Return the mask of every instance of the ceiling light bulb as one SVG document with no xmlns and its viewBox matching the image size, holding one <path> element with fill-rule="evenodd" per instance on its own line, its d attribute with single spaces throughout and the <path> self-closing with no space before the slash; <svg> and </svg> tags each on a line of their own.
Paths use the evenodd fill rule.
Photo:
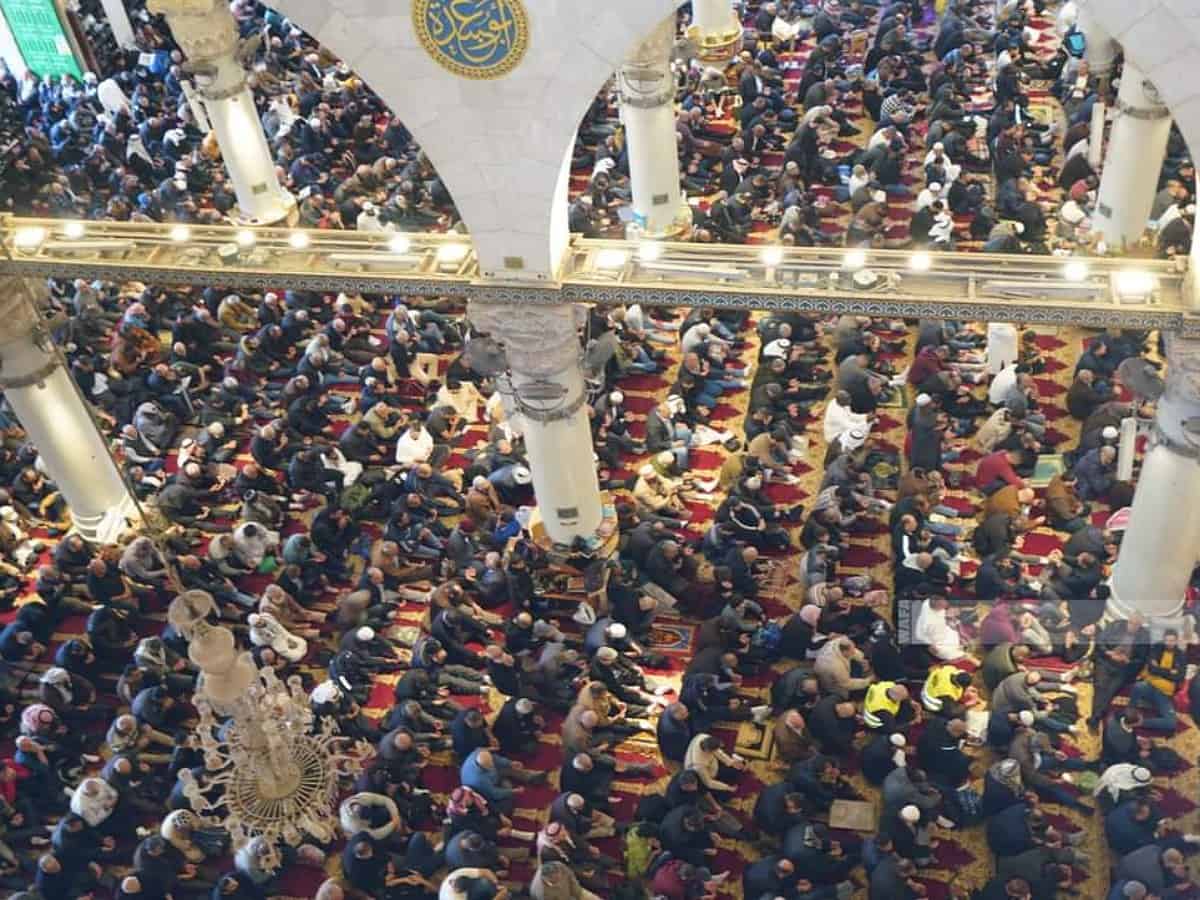
<svg viewBox="0 0 1200 900">
<path fill-rule="evenodd" d="M 170 239 L 174 242 L 187 242 L 190 238 L 190 228 L 185 225 L 176 225 L 170 230 L 169 235 Z"/>
<path fill-rule="evenodd" d="M 640 260 L 650 262 L 658 260 L 661 257 L 663 248 L 661 243 L 652 241 L 645 241 L 640 244 L 638 256 Z"/>
<path fill-rule="evenodd" d="M 909 262 L 910 269 L 917 272 L 925 272 L 931 269 L 933 260 L 929 252 L 919 251 L 912 255 Z"/>
<path fill-rule="evenodd" d="M 16 230 L 13 239 L 14 246 L 18 249 L 26 251 L 34 251 L 43 243 L 47 236 L 46 228 L 39 226 L 26 226 Z"/>
<path fill-rule="evenodd" d="M 238 232 L 236 236 L 236 243 L 245 250 L 254 246 L 257 239 L 255 233 L 247 228 Z"/>
<path fill-rule="evenodd" d="M 309 235 L 303 231 L 294 231 L 289 236 L 289 244 L 293 249 L 300 250 L 306 249 L 310 245 L 311 241 Z"/>
<path fill-rule="evenodd" d="M 66 237 L 73 239 L 83 238 L 86 230 L 86 225 L 82 222 L 68 222 L 63 228 L 63 232 Z"/>
<path fill-rule="evenodd" d="M 765 265 L 769 267 L 774 267 L 781 264 L 784 256 L 782 247 L 776 246 L 768 246 L 763 248 L 761 255 L 762 260 Z"/>
<path fill-rule="evenodd" d="M 866 264 L 867 260 L 867 256 L 865 251 L 861 249 L 851 249 L 846 252 L 843 261 L 843 268 L 855 270 L 863 268 Z"/>
<path fill-rule="evenodd" d="M 453 244 L 445 244 L 439 247 L 437 253 L 437 258 L 440 262 L 449 263 L 454 263 L 459 262 L 464 259 L 469 251 L 468 245 L 455 243 Z"/>
<path fill-rule="evenodd" d="M 398 254 L 403 254 L 408 252 L 411 247 L 411 240 L 407 235 L 401 234 L 396 234 L 388 241 L 388 247 L 391 252 Z"/>
<path fill-rule="evenodd" d="M 605 249 L 598 252 L 596 258 L 596 264 L 598 268 L 605 269 L 617 269 L 622 267 L 626 262 L 628 258 L 628 252 L 618 249 Z"/>
<path fill-rule="evenodd" d="M 1080 260 L 1070 260 L 1064 267 L 1064 276 L 1068 281 L 1077 282 L 1082 282 L 1087 278 L 1088 270 L 1086 263 Z"/>
<path fill-rule="evenodd" d="M 1155 277 L 1149 272 L 1142 270 L 1133 269 L 1118 271 L 1114 277 L 1114 286 L 1118 294 L 1122 296 L 1135 297 L 1146 296 L 1152 293 L 1157 283 Z"/>
</svg>

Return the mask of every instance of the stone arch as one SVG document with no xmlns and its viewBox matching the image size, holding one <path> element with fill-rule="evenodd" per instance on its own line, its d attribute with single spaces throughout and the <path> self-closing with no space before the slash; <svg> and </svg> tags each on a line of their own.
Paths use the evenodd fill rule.
<svg viewBox="0 0 1200 900">
<path fill-rule="evenodd" d="M 1200 153 L 1200 4 L 1193 0 L 1079 0 L 1096 23 L 1122 47 L 1126 56 L 1154 83 L 1164 104 L 1168 107 L 1192 153 Z"/>
<path fill-rule="evenodd" d="M 389 105 L 416 137 L 450 190 L 475 243 L 485 276 L 519 280 L 552 281 L 567 238 L 565 192 L 569 156 L 580 118 L 600 86 L 616 70 L 626 53 L 683 0 L 523 0 L 530 21 L 530 49 L 516 70 L 495 81 L 473 81 L 454 76 L 439 67 L 420 47 L 412 26 L 410 0 L 271 0 L 273 6 L 351 65 Z M 1079 0 L 1156 85 L 1190 146 L 1200 149 L 1200 4 L 1194 0 Z"/>
<path fill-rule="evenodd" d="M 504 77 L 490 81 L 473 81 L 446 73 L 420 46 L 412 25 L 410 0 L 269 0 L 271 6 L 347 62 L 398 115 L 429 157 L 447 187 L 472 236 L 485 276 L 537 282 L 553 280 L 567 240 L 565 192 L 571 148 L 581 117 L 605 80 L 611 76 L 629 49 L 679 4 L 680 0 L 525 0 L 530 29 L 529 49 L 519 67 Z"/>
</svg>

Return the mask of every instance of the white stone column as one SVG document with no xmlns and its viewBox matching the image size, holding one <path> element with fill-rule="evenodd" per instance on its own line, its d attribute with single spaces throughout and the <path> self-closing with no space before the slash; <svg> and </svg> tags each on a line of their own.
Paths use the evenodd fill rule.
<svg viewBox="0 0 1200 900">
<path fill-rule="evenodd" d="M 1167 357 L 1166 390 L 1157 405 L 1154 444 L 1145 457 L 1111 585 L 1110 612 L 1124 618 L 1135 612 L 1162 625 L 1180 613 L 1191 574 L 1200 556 L 1200 464 L 1200 440 L 1188 434 L 1183 423 L 1200 416 L 1200 340 L 1167 335 Z"/>
<path fill-rule="evenodd" d="M 119 47 L 126 49 L 136 46 L 133 29 L 123 0 L 101 0 L 101 4 L 114 36 Z"/>
<path fill-rule="evenodd" d="M 30 281 L 24 286 L 18 278 L 6 277 L 0 283 L 0 387 L 30 440 L 37 449 L 47 474 L 57 485 L 70 510 L 77 530 L 89 540 L 114 541 L 126 527 L 126 520 L 138 520 L 138 508 L 108 450 L 107 445 L 55 348 L 32 299 L 45 290 L 41 282 Z"/>
<path fill-rule="evenodd" d="M 1088 3 L 1081 3 L 1078 8 L 1077 27 L 1084 35 L 1086 42 L 1085 59 L 1087 63 L 1090 76 L 1098 81 L 1105 89 L 1113 73 L 1113 69 L 1119 52 L 1119 47 L 1108 32 L 1102 27 L 1092 14 Z"/>
<path fill-rule="evenodd" d="M 1127 60 L 1121 75 L 1116 110 L 1101 175 L 1094 226 L 1111 249 L 1117 250 L 1138 244 L 1145 231 L 1157 189 L 1158 180 L 1170 135 L 1171 119 L 1169 110 L 1162 104 L 1157 90 L 1139 69 Z"/>
<path fill-rule="evenodd" d="M 693 20 L 687 31 L 687 37 L 697 45 L 699 58 L 705 62 L 717 64 L 729 62 L 740 51 L 743 35 L 743 27 L 732 7 L 730 0 L 692 0 Z"/>
<path fill-rule="evenodd" d="M 535 497 L 548 534 L 553 541 L 567 545 L 576 538 L 595 536 L 603 515 L 594 453 L 586 406 L 585 384 L 581 364 L 582 350 L 577 331 L 587 318 L 584 308 L 568 304 L 518 306 L 472 301 L 468 313 L 472 325 L 504 345 L 531 471 Z"/>
<path fill-rule="evenodd" d="M 267 143 L 239 54 L 240 45 L 237 25 L 225 0 L 149 0 L 150 11 L 165 15 L 175 38 L 187 58 L 185 68 L 193 74 L 237 198 L 239 219 L 247 224 L 268 225 L 287 219 L 295 211 L 295 199 L 279 184 L 273 158 Z"/>
<path fill-rule="evenodd" d="M 1099 171 L 1103 163 L 1105 135 L 1107 120 L 1107 107 L 1103 99 L 1097 98 L 1092 107 L 1089 125 L 1088 161 L 1093 170 Z"/>
<path fill-rule="evenodd" d="M 674 238 L 691 231 L 691 213 L 682 193 L 675 126 L 675 87 L 670 68 L 671 54 L 675 38 L 675 17 L 673 13 L 658 25 L 650 36 L 635 48 L 618 71 L 621 118 L 625 127 L 630 170 L 634 221 L 630 227 L 631 237 L 642 236 L 654 239 Z"/>
</svg>

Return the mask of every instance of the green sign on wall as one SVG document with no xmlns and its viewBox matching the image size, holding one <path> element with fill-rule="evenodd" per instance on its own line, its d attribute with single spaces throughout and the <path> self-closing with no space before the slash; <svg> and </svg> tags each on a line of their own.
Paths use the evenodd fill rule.
<svg viewBox="0 0 1200 900">
<path fill-rule="evenodd" d="M 0 7 L 28 68 L 39 76 L 71 74 L 78 78 L 82 75 L 52 0 L 0 0 Z"/>
</svg>

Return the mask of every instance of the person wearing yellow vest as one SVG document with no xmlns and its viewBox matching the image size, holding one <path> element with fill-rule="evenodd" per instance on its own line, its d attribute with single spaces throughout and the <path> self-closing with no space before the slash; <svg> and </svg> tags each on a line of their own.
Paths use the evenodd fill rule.
<svg viewBox="0 0 1200 900">
<path fill-rule="evenodd" d="M 909 698 L 908 689 L 903 685 L 890 681 L 881 681 L 873 684 L 867 689 L 863 707 L 863 723 L 870 729 L 895 731 L 916 719 L 917 711 Z"/>
<path fill-rule="evenodd" d="M 1134 706 L 1150 706 L 1154 711 L 1154 716 L 1144 717 L 1142 728 L 1174 733 L 1177 718 L 1174 703 L 1174 696 L 1185 679 L 1186 665 L 1184 654 L 1178 647 L 1178 633 L 1171 628 L 1164 632 L 1163 642 L 1152 648 L 1139 678 L 1131 690 L 1130 703 Z"/>
<path fill-rule="evenodd" d="M 927 677 L 922 688 L 921 697 L 922 705 L 930 712 L 948 718 L 962 717 L 964 711 L 978 702 L 978 694 L 972 686 L 972 675 L 953 665 L 948 664 L 934 667 Z"/>
</svg>

